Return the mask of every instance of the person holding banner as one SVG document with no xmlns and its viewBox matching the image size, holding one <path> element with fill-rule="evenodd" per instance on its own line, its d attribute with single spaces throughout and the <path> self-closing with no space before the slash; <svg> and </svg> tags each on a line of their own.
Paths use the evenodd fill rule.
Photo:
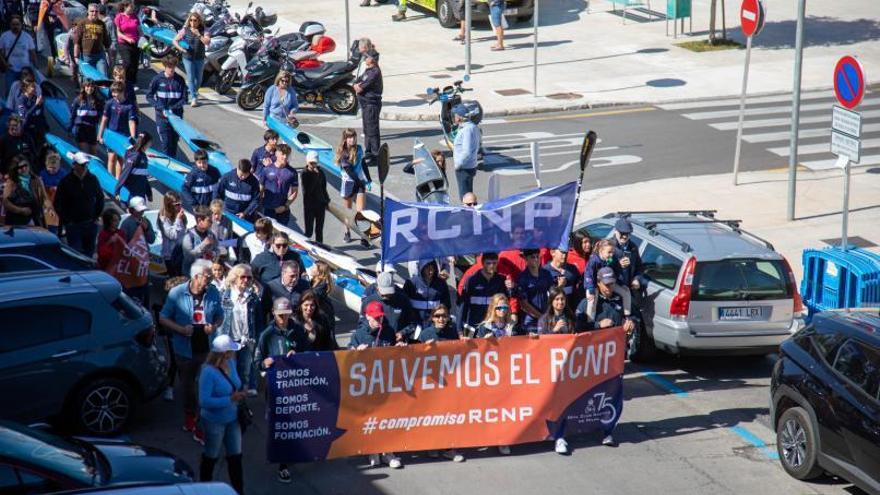
<svg viewBox="0 0 880 495">
<path fill-rule="evenodd" d="M 522 256 L 526 261 L 526 269 L 518 276 L 516 284 L 516 293 L 519 299 L 523 314 L 522 323 L 523 330 L 529 333 L 538 333 L 538 320 L 546 310 L 548 306 L 548 292 L 556 283 L 551 273 L 540 266 L 540 253 L 538 249 L 528 249 L 522 251 Z"/>
<path fill-rule="evenodd" d="M 308 289 L 297 302 L 294 314 L 291 335 L 296 343 L 296 349 L 301 352 L 313 352 L 334 351 L 339 348 L 326 317 L 322 314 L 316 294 Z"/>
<path fill-rule="evenodd" d="M 292 337 L 291 326 L 291 315 L 293 311 L 291 301 L 285 297 L 274 298 L 272 314 L 275 320 L 260 334 L 254 358 L 263 377 L 274 364 L 274 357 L 281 356 L 289 357 L 295 354 L 296 344 Z M 278 481 L 282 483 L 291 483 L 291 476 L 288 464 L 280 463 L 278 467 Z"/>
<path fill-rule="evenodd" d="M 140 231 L 147 246 L 152 245 L 156 239 L 156 234 L 151 223 L 145 218 L 144 213 L 148 208 L 146 201 L 143 197 L 137 196 L 132 196 L 129 201 L 128 208 L 130 215 L 121 222 L 120 226 L 120 230 L 127 243 L 131 245 L 137 234 Z M 144 276 L 142 284 L 124 289 L 124 292 L 131 297 L 139 301 L 146 308 L 150 308 L 149 299 L 149 276 Z M 148 253 L 144 255 L 148 262 Z M 133 253 L 134 256 L 140 253 Z"/>
<path fill-rule="evenodd" d="M 480 322 L 476 329 L 475 337 L 480 338 L 503 337 L 508 336 L 521 335 L 520 330 L 516 320 L 512 315 L 510 301 L 507 295 L 503 293 L 498 293 L 491 297 L 484 319 Z"/>
<path fill-rule="evenodd" d="M 363 300 L 360 323 L 364 324 L 367 316 L 366 310 L 372 303 L 376 302 L 380 304 L 383 310 L 384 318 L 382 322 L 383 326 L 394 333 L 397 342 L 406 344 L 412 337 L 419 319 L 412 307 L 409 300 L 403 292 L 398 290 L 393 280 L 393 274 L 389 271 L 384 271 L 377 276 L 376 288 L 375 292 L 367 291 Z"/>
<path fill-rule="evenodd" d="M 239 495 L 243 494 L 242 431 L 238 419 L 238 403 L 245 400 L 246 393 L 241 389 L 243 380 L 239 378 L 235 365 L 236 353 L 241 351 L 242 347 L 227 335 L 219 335 L 214 340 L 199 377 L 199 397 L 201 422 L 205 431 L 205 445 L 201 459 L 199 480 L 203 482 L 212 480 L 215 466 L 219 459 L 221 447 L 225 447 L 228 472 L 230 483 Z"/>
<path fill-rule="evenodd" d="M 463 288 L 459 299 L 458 320 L 459 329 L 462 334 L 467 334 L 469 329 L 476 328 L 483 320 L 492 298 L 497 294 L 509 294 L 504 278 L 496 272 L 498 264 L 498 253 L 486 252 L 481 255 L 482 265 L 480 270 L 468 278 Z"/>
<path fill-rule="evenodd" d="M 356 350 L 363 350 L 371 347 L 406 346 L 406 341 L 399 341 L 391 328 L 384 324 L 387 316 L 380 301 L 370 301 L 364 307 L 364 315 L 359 326 L 352 335 L 349 345 L 349 349 Z M 393 453 L 369 454 L 369 462 L 371 468 L 386 463 L 393 469 L 398 469 L 403 467 L 401 459 Z"/>
<path fill-rule="evenodd" d="M 438 275 L 438 267 L 436 261 L 432 259 L 418 261 L 418 272 L 404 283 L 403 290 L 409 299 L 411 305 L 419 316 L 419 324 L 424 328 L 434 323 L 431 317 L 431 312 L 442 303 L 447 308 L 451 307 L 448 285 Z"/>
</svg>

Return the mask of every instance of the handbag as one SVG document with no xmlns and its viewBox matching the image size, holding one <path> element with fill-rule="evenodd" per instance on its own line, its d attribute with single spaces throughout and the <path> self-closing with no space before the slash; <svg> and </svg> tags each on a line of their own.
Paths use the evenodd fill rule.
<svg viewBox="0 0 880 495">
<path fill-rule="evenodd" d="M 252 411 L 245 401 L 239 401 L 237 407 L 237 419 L 243 435 L 246 430 L 253 422 L 254 415 Z M 236 387 L 227 374 L 222 369 L 217 368 L 232 387 L 233 391 L 235 391 Z"/>
</svg>

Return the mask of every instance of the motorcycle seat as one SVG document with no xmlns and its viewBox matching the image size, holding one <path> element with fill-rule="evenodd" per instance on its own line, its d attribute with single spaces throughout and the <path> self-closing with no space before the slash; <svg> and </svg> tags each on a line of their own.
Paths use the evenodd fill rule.
<svg viewBox="0 0 880 495">
<path fill-rule="evenodd" d="M 336 72 L 345 72 L 349 64 L 346 62 L 329 62 L 321 65 L 320 67 L 303 69 L 301 71 L 302 75 L 307 79 L 317 79 Z"/>
</svg>

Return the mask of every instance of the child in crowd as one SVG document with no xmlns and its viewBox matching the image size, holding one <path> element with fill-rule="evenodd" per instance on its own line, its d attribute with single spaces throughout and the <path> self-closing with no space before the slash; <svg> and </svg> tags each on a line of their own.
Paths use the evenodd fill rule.
<svg viewBox="0 0 880 495">
<path fill-rule="evenodd" d="M 352 198 L 356 204 L 356 211 L 361 212 L 365 207 L 366 178 L 362 170 L 363 150 L 357 143 L 357 134 L 354 129 L 348 128 L 343 131 L 340 141 L 335 153 L 335 161 L 342 171 L 341 194 L 344 206 L 350 210 L 352 206 Z M 344 242 L 351 242 L 351 238 L 349 221 L 346 216 Z M 365 247 L 369 247 L 369 243 L 363 238 L 361 244 Z"/>
<path fill-rule="evenodd" d="M 23 132 L 31 136 L 36 150 L 40 150 L 45 142 L 45 135 L 48 130 L 48 126 L 43 111 L 43 99 L 42 95 L 38 95 L 36 83 L 30 80 L 26 80 L 21 83 L 21 93 L 16 99 L 15 112 L 23 121 Z"/>
<path fill-rule="evenodd" d="M 326 208 L 331 201 L 327 190 L 327 181 L 325 173 L 318 165 L 318 156 L 316 151 L 308 151 L 306 158 L 306 166 L 302 173 L 303 204 L 305 227 L 305 236 L 311 238 L 313 233 L 317 242 L 323 243 L 323 231 Z"/>
<path fill-rule="evenodd" d="M 50 150 L 46 152 L 45 167 L 40 173 L 40 177 L 45 187 L 47 196 L 50 202 L 54 202 L 55 194 L 60 181 L 66 176 L 66 172 L 61 170 L 60 163 L 60 156 L 55 150 Z M 49 231 L 55 234 L 59 234 L 59 219 L 54 210 L 47 213 L 45 217 L 46 224 Z"/>
<path fill-rule="evenodd" d="M 152 189 L 149 183 L 148 174 L 148 160 L 146 155 L 146 151 L 152 142 L 152 136 L 146 132 L 142 132 L 138 136 L 134 146 L 126 151 L 124 159 L 124 167 L 118 178 L 116 187 L 113 194 L 119 199 L 119 193 L 123 186 L 127 188 L 131 197 L 138 196 L 146 198 L 148 201 L 152 201 Z"/>
<path fill-rule="evenodd" d="M 118 82 L 123 84 L 125 92 L 126 100 L 127 101 L 136 103 L 135 81 L 131 80 L 127 80 L 126 76 L 127 72 L 125 66 L 118 64 L 112 68 L 112 78 L 113 82 Z"/>
<path fill-rule="evenodd" d="M 103 102 L 99 98 L 94 81 L 88 79 L 83 82 L 82 87 L 71 108 L 71 125 L 70 132 L 81 151 L 91 154 L 95 154 L 97 141 L 98 129 Z"/>
<path fill-rule="evenodd" d="M 591 321 L 595 317 L 596 297 L 596 279 L 599 269 L 606 266 L 611 267 L 619 277 L 619 265 L 614 258 L 614 241 L 607 239 L 601 239 L 596 245 L 593 253 L 588 260 L 584 273 L 584 286 L 586 293 L 586 297 L 588 302 L 586 306 L 586 314 Z M 629 288 L 623 285 L 615 284 L 614 291 L 622 297 L 624 306 L 624 315 L 628 317 L 631 313 L 631 294 Z"/>
<path fill-rule="evenodd" d="M 215 168 L 209 165 L 207 151 L 200 149 L 195 151 L 193 160 L 195 165 L 186 176 L 181 191 L 184 202 L 189 208 L 194 208 L 197 206 L 209 206 L 212 200 L 215 189 L 220 177 L 219 171 Z"/>
<path fill-rule="evenodd" d="M 106 102 L 98 134 L 98 141 L 103 144 L 103 133 L 106 128 L 122 134 L 130 136 L 133 141 L 137 136 L 138 113 L 137 108 L 134 103 L 127 100 L 124 84 L 119 82 L 114 82 L 110 89 L 112 98 Z M 108 169 L 114 177 L 119 178 L 122 168 L 120 158 L 113 151 L 108 149 Z"/>
</svg>

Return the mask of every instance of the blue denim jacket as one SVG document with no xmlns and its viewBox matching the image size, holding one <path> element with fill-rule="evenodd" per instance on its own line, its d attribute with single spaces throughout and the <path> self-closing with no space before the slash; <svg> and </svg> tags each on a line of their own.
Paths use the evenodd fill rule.
<svg viewBox="0 0 880 495">
<path fill-rule="evenodd" d="M 189 283 L 183 283 L 171 289 L 160 313 L 161 317 L 167 318 L 182 326 L 192 325 L 193 298 L 189 288 Z M 220 303 L 220 294 L 212 284 L 207 286 L 203 302 L 204 317 L 206 322 L 210 322 L 216 327 L 222 324 L 224 315 Z M 185 358 L 192 358 L 192 352 L 190 338 L 175 332 L 172 335 L 172 345 L 174 353 Z"/>
<path fill-rule="evenodd" d="M 461 125 L 455 138 L 453 151 L 454 165 L 455 170 L 475 169 L 477 165 L 477 159 L 481 141 L 480 131 L 477 125 L 471 122 L 467 121 Z"/>
<path fill-rule="evenodd" d="M 259 334 L 265 327 L 265 325 L 262 307 L 261 292 L 257 289 L 253 287 L 247 290 L 248 322 L 248 338 L 256 341 Z M 224 316 L 223 323 L 216 335 L 224 334 L 232 336 L 233 312 L 232 290 L 227 287 L 222 292 L 220 296 L 220 305 Z"/>
</svg>

